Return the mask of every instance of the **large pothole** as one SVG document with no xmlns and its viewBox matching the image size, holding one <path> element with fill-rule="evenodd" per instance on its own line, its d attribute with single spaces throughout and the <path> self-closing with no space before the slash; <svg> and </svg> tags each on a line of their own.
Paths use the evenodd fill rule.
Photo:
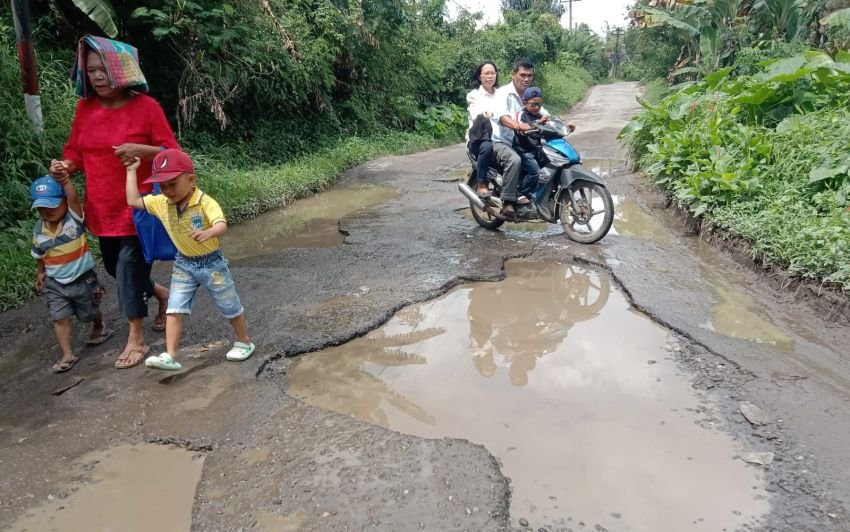
<svg viewBox="0 0 850 532">
<path fill-rule="evenodd" d="M 682 348 L 671 333 L 630 308 L 629 302 L 605 275 L 575 266 L 543 263 L 508 262 L 506 281 L 495 283 L 473 283 L 454 290 L 436 300 L 404 308 L 383 327 L 351 343 L 302 356 L 289 369 L 290 393 L 309 403 L 399 431 L 427 438 L 464 438 L 483 445 L 503 463 L 503 473 L 512 479 L 511 517 L 528 519 L 534 527 L 545 525 L 580 526 L 599 529 L 663 532 L 735 530 L 757 522 L 769 509 L 762 472 L 735 458 L 744 449 L 710 422 L 713 403 L 697 394 L 670 354 Z"/>
</svg>

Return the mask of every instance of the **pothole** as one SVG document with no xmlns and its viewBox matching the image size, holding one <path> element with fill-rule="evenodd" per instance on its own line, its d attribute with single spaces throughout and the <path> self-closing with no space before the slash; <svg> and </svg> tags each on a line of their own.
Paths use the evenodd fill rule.
<svg viewBox="0 0 850 532">
<path fill-rule="evenodd" d="M 269 253 L 283 249 L 296 248 L 317 248 L 334 247 L 343 243 L 344 235 L 339 231 L 338 222 L 340 218 L 387 201 L 399 195 L 399 190 L 381 185 L 365 184 L 357 187 L 338 187 L 295 202 L 286 207 L 267 212 L 244 224 L 236 225 L 230 229 L 227 237 L 222 240 L 222 246 L 228 258 L 235 260 Z"/>
<path fill-rule="evenodd" d="M 630 308 L 629 302 L 606 275 L 575 266 L 543 263 L 507 262 L 507 280 L 497 283 L 474 283 L 460 287 L 435 300 L 405 308 L 381 328 L 360 339 L 299 358 L 289 368 L 290 393 L 311 404 L 409 434 L 431 438 L 461 438 L 482 444 L 503 463 L 502 472 L 512 479 L 512 519 L 526 518 L 532 525 L 601 527 L 606 529 L 661 532 L 733 530 L 758 521 L 769 509 L 763 472 L 734 458 L 745 450 L 727 434 L 713 428 L 707 417 L 713 405 L 697 393 L 669 355 L 678 342 L 671 333 Z"/>
<path fill-rule="evenodd" d="M 201 477 L 203 458 L 183 449 L 177 449 L 153 444 L 119 446 L 86 454 L 70 464 L 63 480 L 56 487 L 56 492 L 40 505 L 31 509 L 11 526 L 10 532 L 38 531 L 43 532 L 81 532 L 104 531 L 139 532 L 157 531 L 168 532 L 188 532 L 191 528 L 192 509 L 197 485 Z"/>
<path fill-rule="evenodd" d="M 671 237 L 662 224 L 649 214 L 644 211 L 634 200 L 620 196 L 614 196 L 615 210 L 615 216 L 610 234 L 617 234 L 636 239 L 668 243 L 672 241 Z"/>
</svg>

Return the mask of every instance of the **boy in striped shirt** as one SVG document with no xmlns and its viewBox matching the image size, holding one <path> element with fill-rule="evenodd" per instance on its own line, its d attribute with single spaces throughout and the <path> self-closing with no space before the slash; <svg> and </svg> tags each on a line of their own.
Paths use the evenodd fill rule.
<svg viewBox="0 0 850 532">
<path fill-rule="evenodd" d="M 94 323 L 86 345 L 100 345 L 113 333 L 106 329 L 99 309 L 100 301 L 104 292 L 94 271 L 94 263 L 87 242 L 81 204 L 73 183 L 70 179 L 65 179 L 61 185 L 51 177 L 46 176 L 33 181 L 31 188 L 32 208 L 39 210 L 40 218 L 34 226 L 31 253 L 38 263 L 35 286 L 37 290 L 45 292 L 58 343 L 62 352 L 61 359 L 51 367 L 54 373 L 69 371 L 79 359 L 72 352 L 72 340 L 71 317 L 75 315 L 81 323 Z"/>
</svg>

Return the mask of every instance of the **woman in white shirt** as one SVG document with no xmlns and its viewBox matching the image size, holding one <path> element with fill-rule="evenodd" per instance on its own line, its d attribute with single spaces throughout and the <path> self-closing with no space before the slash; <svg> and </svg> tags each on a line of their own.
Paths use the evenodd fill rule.
<svg viewBox="0 0 850 532">
<path fill-rule="evenodd" d="M 473 73 L 472 82 L 474 89 L 466 95 L 469 115 L 469 126 L 466 136 L 468 148 L 472 154 L 477 155 L 477 170 L 478 184 L 477 191 L 480 197 L 487 198 L 491 195 L 487 179 L 488 170 L 492 157 L 493 149 L 491 139 L 492 131 L 491 118 L 495 110 L 495 88 L 498 82 L 498 70 L 493 62 L 486 61 L 478 65 Z"/>
</svg>

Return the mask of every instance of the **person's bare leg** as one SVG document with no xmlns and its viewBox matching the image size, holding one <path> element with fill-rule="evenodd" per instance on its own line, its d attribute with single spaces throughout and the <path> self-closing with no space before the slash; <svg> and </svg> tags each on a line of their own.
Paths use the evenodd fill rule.
<svg viewBox="0 0 850 532">
<path fill-rule="evenodd" d="M 167 326 L 166 314 L 169 295 L 169 290 L 165 287 L 157 283 L 153 283 L 153 294 L 158 302 L 158 307 L 157 314 L 154 319 L 154 329 L 161 331 L 163 326 Z"/>
<path fill-rule="evenodd" d="M 168 314 L 166 320 L 166 352 L 176 359 L 177 352 L 179 347 L 180 338 L 182 333 L 183 314 Z"/>
<path fill-rule="evenodd" d="M 143 318 L 136 318 L 132 319 L 128 319 L 129 329 L 128 342 L 127 340 L 128 345 L 145 345 L 145 342 L 142 329 Z"/>
<path fill-rule="evenodd" d="M 69 362 L 75 358 L 72 351 L 72 330 L 70 317 L 60 320 L 54 321 L 54 329 L 57 340 L 58 343 L 62 352 L 60 363 Z"/>
<path fill-rule="evenodd" d="M 93 321 L 91 331 L 89 337 L 92 341 L 93 340 L 97 339 L 103 335 L 105 331 L 105 325 L 103 319 L 102 312 L 98 311 Z"/>
<path fill-rule="evenodd" d="M 246 322 L 244 313 L 241 315 L 231 319 L 229 321 L 239 342 L 247 344 L 251 344 L 251 341 L 248 335 L 247 330 Z"/>
</svg>

